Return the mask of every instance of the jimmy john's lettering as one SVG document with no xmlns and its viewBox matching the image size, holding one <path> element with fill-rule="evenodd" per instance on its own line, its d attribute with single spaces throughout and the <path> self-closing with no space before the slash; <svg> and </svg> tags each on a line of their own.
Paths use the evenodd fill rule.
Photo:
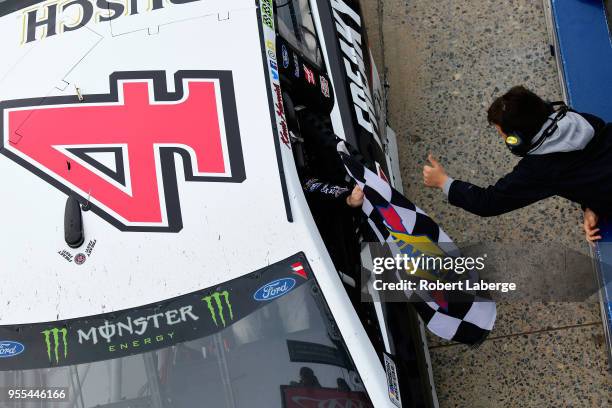
<svg viewBox="0 0 612 408">
<path fill-rule="evenodd" d="M 366 67 L 364 61 L 364 55 L 362 35 L 360 33 L 362 25 L 361 18 L 357 12 L 342 0 L 331 0 L 333 13 L 339 38 L 340 47 L 344 55 L 344 63 L 347 75 L 350 81 L 350 91 L 358 124 L 369 133 L 380 143 L 379 132 L 377 125 L 374 103 L 371 95 L 366 73 Z M 370 58 L 366 53 L 365 57 Z"/>
<path fill-rule="evenodd" d="M 93 326 L 86 330 L 78 329 L 77 331 L 79 345 L 88 342 L 94 345 L 103 340 L 107 343 L 111 343 L 125 340 L 129 343 L 135 341 L 134 336 L 146 336 L 147 337 L 164 336 L 163 332 L 159 333 L 159 329 L 169 329 L 175 325 L 199 320 L 198 316 L 194 314 L 192 306 L 185 306 L 175 310 L 169 310 L 162 313 L 158 313 L 140 317 L 134 319 L 127 317 L 124 321 L 110 322 L 106 319 L 103 324 L 99 326 Z"/>
<path fill-rule="evenodd" d="M 56 0 L 49 0 L 24 10 L 23 15 L 23 24 L 22 43 L 27 43 L 42 39 L 66 32 L 78 30 L 93 21 L 97 23 L 112 21 L 123 16 L 135 15 L 144 12 L 159 10 L 171 5 L 177 5 L 195 2 L 200 0 L 71 0 L 60 2 Z"/>
</svg>

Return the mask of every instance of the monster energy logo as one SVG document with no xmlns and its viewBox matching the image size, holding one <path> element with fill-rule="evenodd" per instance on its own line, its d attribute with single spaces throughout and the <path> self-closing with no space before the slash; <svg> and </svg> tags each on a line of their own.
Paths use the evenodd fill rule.
<svg viewBox="0 0 612 408">
<path fill-rule="evenodd" d="M 58 364 L 60 359 L 60 333 L 61 335 L 61 340 L 63 347 L 63 355 L 64 359 L 66 358 L 68 353 L 67 330 L 66 328 L 53 328 L 40 332 L 45 336 L 45 341 L 48 357 L 50 362 L 53 362 L 53 356 L 55 359 L 55 363 Z"/>
<path fill-rule="evenodd" d="M 233 313 L 231 304 L 229 300 L 229 294 L 226 290 L 222 292 L 216 292 L 209 296 L 203 297 L 202 301 L 206 302 L 211 315 L 213 321 L 217 327 L 219 326 L 217 316 L 217 312 L 223 326 L 225 328 L 226 324 L 224 313 L 223 300 L 226 305 L 229 313 L 230 320 L 233 320 Z"/>
</svg>

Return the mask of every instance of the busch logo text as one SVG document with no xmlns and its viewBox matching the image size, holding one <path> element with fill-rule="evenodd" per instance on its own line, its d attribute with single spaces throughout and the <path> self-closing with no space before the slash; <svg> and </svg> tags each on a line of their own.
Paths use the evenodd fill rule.
<svg viewBox="0 0 612 408">
<path fill-rule="evenodd" d="M 194 2 L 199 0 L 150 0 L 146 1 L 132 0 L 70 0 L 60 2 L 54 0 L 44 2 L 33 7 L 25 9 L 23 13 L 23 24 L 22 43 L 27 43 L 66 32 L 78 30 L 93 21 L 97 23 L 108 22 L 126 15 L 136 15 L 144 11 L 152 11 L 163 9 L 166 3 L 176 5 Z M 72 17 L 76 19 L 69 24 L 64 22 Z"/>
</svg>

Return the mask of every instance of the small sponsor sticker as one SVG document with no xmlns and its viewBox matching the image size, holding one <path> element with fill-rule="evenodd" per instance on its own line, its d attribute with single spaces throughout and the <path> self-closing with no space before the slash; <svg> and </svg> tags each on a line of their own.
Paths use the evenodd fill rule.
<svg viewBox="0 0 612 408">
<path fill-rule="evenodd" d="M 0 341 L 0 358 L 11 358 L 16 356 L 20 354 L 25 350 L 25 346 L 19 342 L 7 340 L 7 341 Z"/>
<path fill-rule="evenodd" d="M 293 271 L 293 273 L 305 279 L 307 279 L 307 275 L 302 263 L 300 262 L 296 262 L 291 265 L 291 267 Z"/>
<path fill-rule="evenodd" d="M 275 299 L 280 297 L 288 293 L 295 287 L 296 283 L 295 279 L 291 278 L 282 278 L 271 282 L 265 285 L 260 288 L 254 293 L 253 298 L 257 301 L 267 301 Z"/>
<path fill-rule="evenodd" d="M 95 247 L 97 243 L 97 241 L 98 240 L 94 239 L 88 242 L 85 252 L 88 257 L 91 257 Z"/>
<path fill-rule="evenodd" d="M 266 43 L 266 47 L 268 51 L 271 51 L 267 54 L 275 60 L 276 60 L 276 56 L 274 55 L 276 51 L 276 47 L 274 42 L 269 40 L 267 40 Z"/>
<path fill-rule="evenodd" d="M 289 53 L 285 45 L 282 45 L 281 50 L 283 63 L 283 67 L 286 69 L 288 68 L 290 64 L 290 60 Z"/>
<path fill-rule="evenodd" d="M 58 251 L 58 254 L 68 262 L 73 262 L 73 256 L 69 251 L 65 250 L 62 250 Z"/>
<path fill-rule="evenodd" d="M 274 61 L 270 60 L 269 63 L 271 70 L 272 76 L 274 81 L 278 81 L 279 80 L 278 67 L 276 61 Z"/>
<path fill-rule="evenodd" d="M 388 394 L 390 399 L 393 404 L 399 408 L 402 408 L 398 377 L 396 365 L 392 358 L 384 352 L 384 362 L 387 380 L 388 388 Z"/>
<path fill-rule="evenodd" d="M 81 265 L 85 263 L 87 259 L 87 257 L 86 255 L 82 253 L 79 253 L 74 256 L 74 263 L 77 265 Z"/>
<path fill-rule="evenodd" d="M 260 4 L 262 12 L 262 18 L 263 22 L 269 29 L 273 30 L 275 29 L 274 22 L 274 8 L 271 0 L 262 0 Z"/>
<path fill-rule="evenodd" d="M 300 78 L 300 64 L 298 55 L 294 53 L 293 55 L 294 65 L 294 75 L 296 78 Z"/>
<path fill-rule="evenodd" d="M 307 82 L 310 84 L 315 85 L 316 83 L 315 77 L 313 71 L 306 66 L 307 65 L 303 65 L 304 74 Z"/>
<path fill-rule="evenodd" d="M 330 98 L 330 89 L 328 80 L 323 76 L 321 75 L 320 77 L 321 91 L 323 95 L 327 98 Z"/>
</svg>

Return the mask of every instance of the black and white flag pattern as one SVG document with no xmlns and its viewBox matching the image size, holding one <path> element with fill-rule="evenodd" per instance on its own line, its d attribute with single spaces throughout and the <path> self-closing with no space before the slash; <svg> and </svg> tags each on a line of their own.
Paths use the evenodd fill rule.
<svg viewBox="0 0 612 408">
<path fill-rule="evenodd" d="M 384 180 L 347 154 L 347 148 L 342 141 L 338 146 L 338 150 L 349 174 L 363 190 L 365 196 L 362 208 L 372 232 L 381 243 L 387 244 L 393 255 L 399 254 L 437 256 L 460 256 L 459 251 L 445 232 L 424 212 L 392 187 Z M 496 304 L 488 298 L 488 293 L 475 293 L 463 291 L 429 291 L 418 290 L 403 292 L 412 303 L 430 331 L 441 338 L 472 345 L 481 343 L 492 330 L 496 317 Z M 476 282 L 479 278 L 477 272 L 473 270 L 460 274 L 452 272 L 453 277 Z M 411 278 L 435 280 L 439 277 L 423 270 L 424 274 L 417 274 Z M 411 277 L 405 272 L 406 276 L 400 276 L 398 271 L 397 280 Z M 450 281 L 447 274 L 442 280 Z"/>
</svg>

